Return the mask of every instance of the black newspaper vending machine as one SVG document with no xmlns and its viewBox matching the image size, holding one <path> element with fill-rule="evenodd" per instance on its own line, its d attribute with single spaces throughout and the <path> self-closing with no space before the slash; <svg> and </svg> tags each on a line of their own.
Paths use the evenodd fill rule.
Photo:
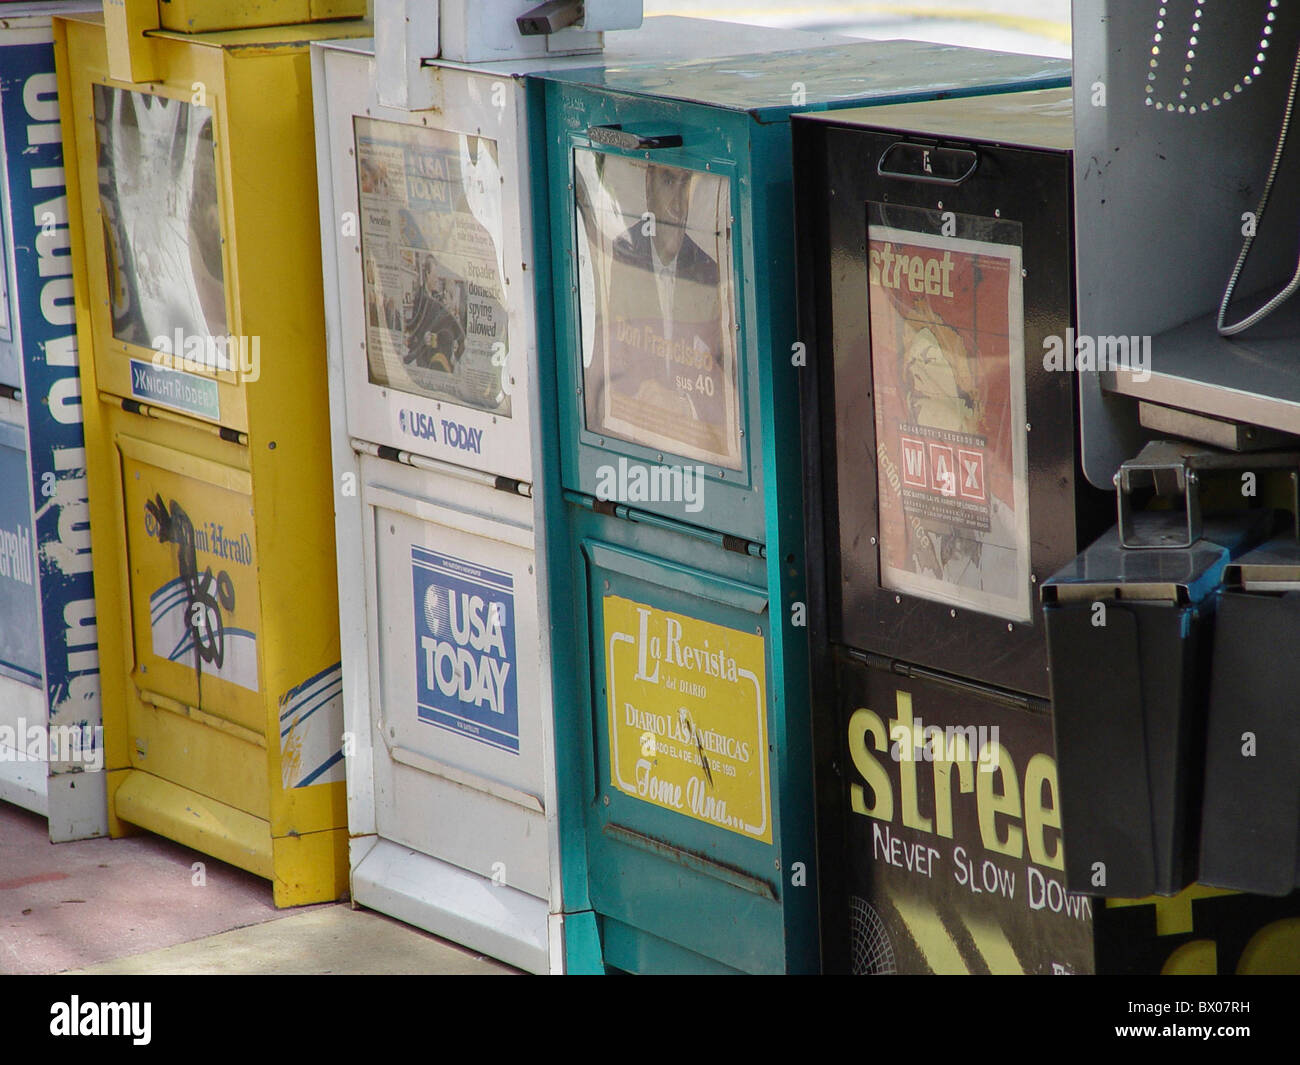
<svg viewBox="0 0 1300 1065">
<path fill-rule="evenodd" d="M 1082 337 L 1076 319 L 1073 116 L 1070 90 L 1046 90 L 799 117 L 794 121 L 802 336 L 809 361 L 802 394 L 805 445 L 823 952 L 826 970 L 862 973 L 1125 973 L 1270 971 L 1291 941 L 1291 905 L 1178 878 L 1194 861 L 1182 845 L 1196 829 L 1183 815 L 1200 791 L 1196 720 L 1167 715 L 1167 732 L 1124 764 L 1089 755 L 1087 719 L 1100 723 L 1120 671 L 1102 653 L 1072 655 L 1081 668 L 1063 672 L 1049 646 L 1042 586 L 1052 577 L 1051 609 L 1097 614 L 1080 589 L 1106 568 L 1115 600 L 1157 587 L 1172 605 L 1112 603 L 1115 624 L 1180 617 L 1206 617 L 1226 563 L 1269 533 L 1267 507 L 1220 522 L 1208 510 L 1168 536 L 1153 527 L 1178 516 L 1133 513 L 1159 492 L 1102 493 L 1083 474 L 1076 384 L 1105 360 L 1111 370 L 1150 372 L 1150 352 L 1142 337 Z M 1085 847 L 1089 794 L 1149 805 L 1131 833 L 1125 890 L 1093 890 L 1070 865 L 1072 809 Z M 1156 637 L 1132 649 L 1144 662 L 1134 697 L 1153 721 L 1182 698 L 1168 686 L 1209 674 L 1164 670 L 1140 648 L 1163 646 Z M 1117 500 L 1127 537 L 1181 550 L 1180 556 L 1114 544 Z M 1079 639 L 1121 640 L 1123 632 L 1077 625 Z"/>
<path fill-rule="evenodd" d="M 801 327 L 810 358 L 804 391 L 805 448 L 809 460 L 809 571 L 824 575 L 811 603 L 817 726 L 824 949 L 827 968 L 866 973 L 1092 972 L 1092 900 L 1066 892 L 1047 665 L 1038 583 L 1058 569 L 1109 522 L 1110 499 L 1088 488 L 1077 466 L 1073 367 L 1066 358 L 1073 327 L 1072 122 L 1070 89 L 1057 89 L 804 117 L 796 122 L 797 196 L 801 242 Z"/>
</svg>

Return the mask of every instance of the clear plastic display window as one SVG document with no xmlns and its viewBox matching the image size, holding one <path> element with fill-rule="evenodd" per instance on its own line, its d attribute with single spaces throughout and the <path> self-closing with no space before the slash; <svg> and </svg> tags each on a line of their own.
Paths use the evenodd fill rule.
<svg viewBox="0 0 1300 1065">
<path fill-rule="evenodd" d="M 726 176 L 579 148 L 574 159 L 577 257 L 586 427 L 589 431 L 735 471 L 742 467 L 735 298 L 732 264 L 730 182 Z"/>
<path fill-rule="evenodd" d="M 895 205 L 868 204 L 868 291 L 878 479 L 880 574 L 883 587 L 1021 622 L 1031 618 L 1022 248 L 1020 223 Z"/>
<path fill-rule="evenodd" d="M 93 94 L 98 144 L 99 180 L 114 338 L 129 344 L 171 352 L 202 350 L 215 353 L 212 369 L 234 369 L 224 342 L 228 334 L 222 242 L 212 110 L 188 102 L 96 84 Z"/>
<path fill-rule="evenodd" d="M 360 216 L 366 347 L 369 382 L 406 393 L 444 400 L 505 417 L 511 416 L 512 404 L 503 242 L 501 179 L 496 141 L 481 137 L 358 117 L 354 121 Z"/>
</svg>

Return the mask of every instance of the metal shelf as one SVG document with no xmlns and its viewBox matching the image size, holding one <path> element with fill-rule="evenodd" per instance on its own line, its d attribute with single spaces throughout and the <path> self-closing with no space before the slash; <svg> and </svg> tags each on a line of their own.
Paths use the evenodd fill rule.
<svg viewBox="0 0 1300 1065">
<path fill-rule="evenodd" d="M 1300 434 L 1300 300 L 1293 300 L 1246 334 L 1231 338 L 1219 336 L 1212 313 L 1153 337 L 1150 379 L 1142 380 L 1130 370 L 1119 370 L 1101 375 L 1104 390 L 1202 414 Z"/>
</svg>

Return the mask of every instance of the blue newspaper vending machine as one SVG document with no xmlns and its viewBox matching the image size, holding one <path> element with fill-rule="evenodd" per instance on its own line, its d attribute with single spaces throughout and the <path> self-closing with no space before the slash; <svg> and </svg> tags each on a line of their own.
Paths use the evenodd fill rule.
<svg viewBox="0 0 1300 1065">
<path fill-rule="evenodd" d="M 51 16 L 98 6 L 82 3 L 8 3 L 0 14 L 0 364 L 0 798 L 47 816 L 52 841 L 101 836 L 107 832 L 99 692 L 99 671 L 72 278 Z"/>
<path fill-rule="evenodd" d="M 555 704 L 569 970 L 807 972 L 819 969 L 798 389 L 806 358 L 795 324 L 790 118 L 794 112 L 1068 84 L 1067 63 L 900 40 L 770 56 L 544 74 L 549 184 L 538 218 L 550 218 L 550 276 L 536 279 L 553 297 L 557 410 L 564 493 L 551 495 L 549 542 L 556 649 L 571 648 L 575 659 L 554 666 L 570 688 Z"/>
</svg>

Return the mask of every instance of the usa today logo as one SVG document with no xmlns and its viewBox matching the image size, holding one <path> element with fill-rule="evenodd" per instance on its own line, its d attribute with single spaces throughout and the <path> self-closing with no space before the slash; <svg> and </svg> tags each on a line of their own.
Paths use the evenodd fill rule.
<svg viewBox="0 0 1300 1065">
<path fill-rule="evenodd" d="M 399 428 L 402 433 L 423 440 L 432 440 L 437 442 L 439 438 L 437 431 L 435 418 L 429 414 L 401 409 L 399 413 Z"/>
</svg>

